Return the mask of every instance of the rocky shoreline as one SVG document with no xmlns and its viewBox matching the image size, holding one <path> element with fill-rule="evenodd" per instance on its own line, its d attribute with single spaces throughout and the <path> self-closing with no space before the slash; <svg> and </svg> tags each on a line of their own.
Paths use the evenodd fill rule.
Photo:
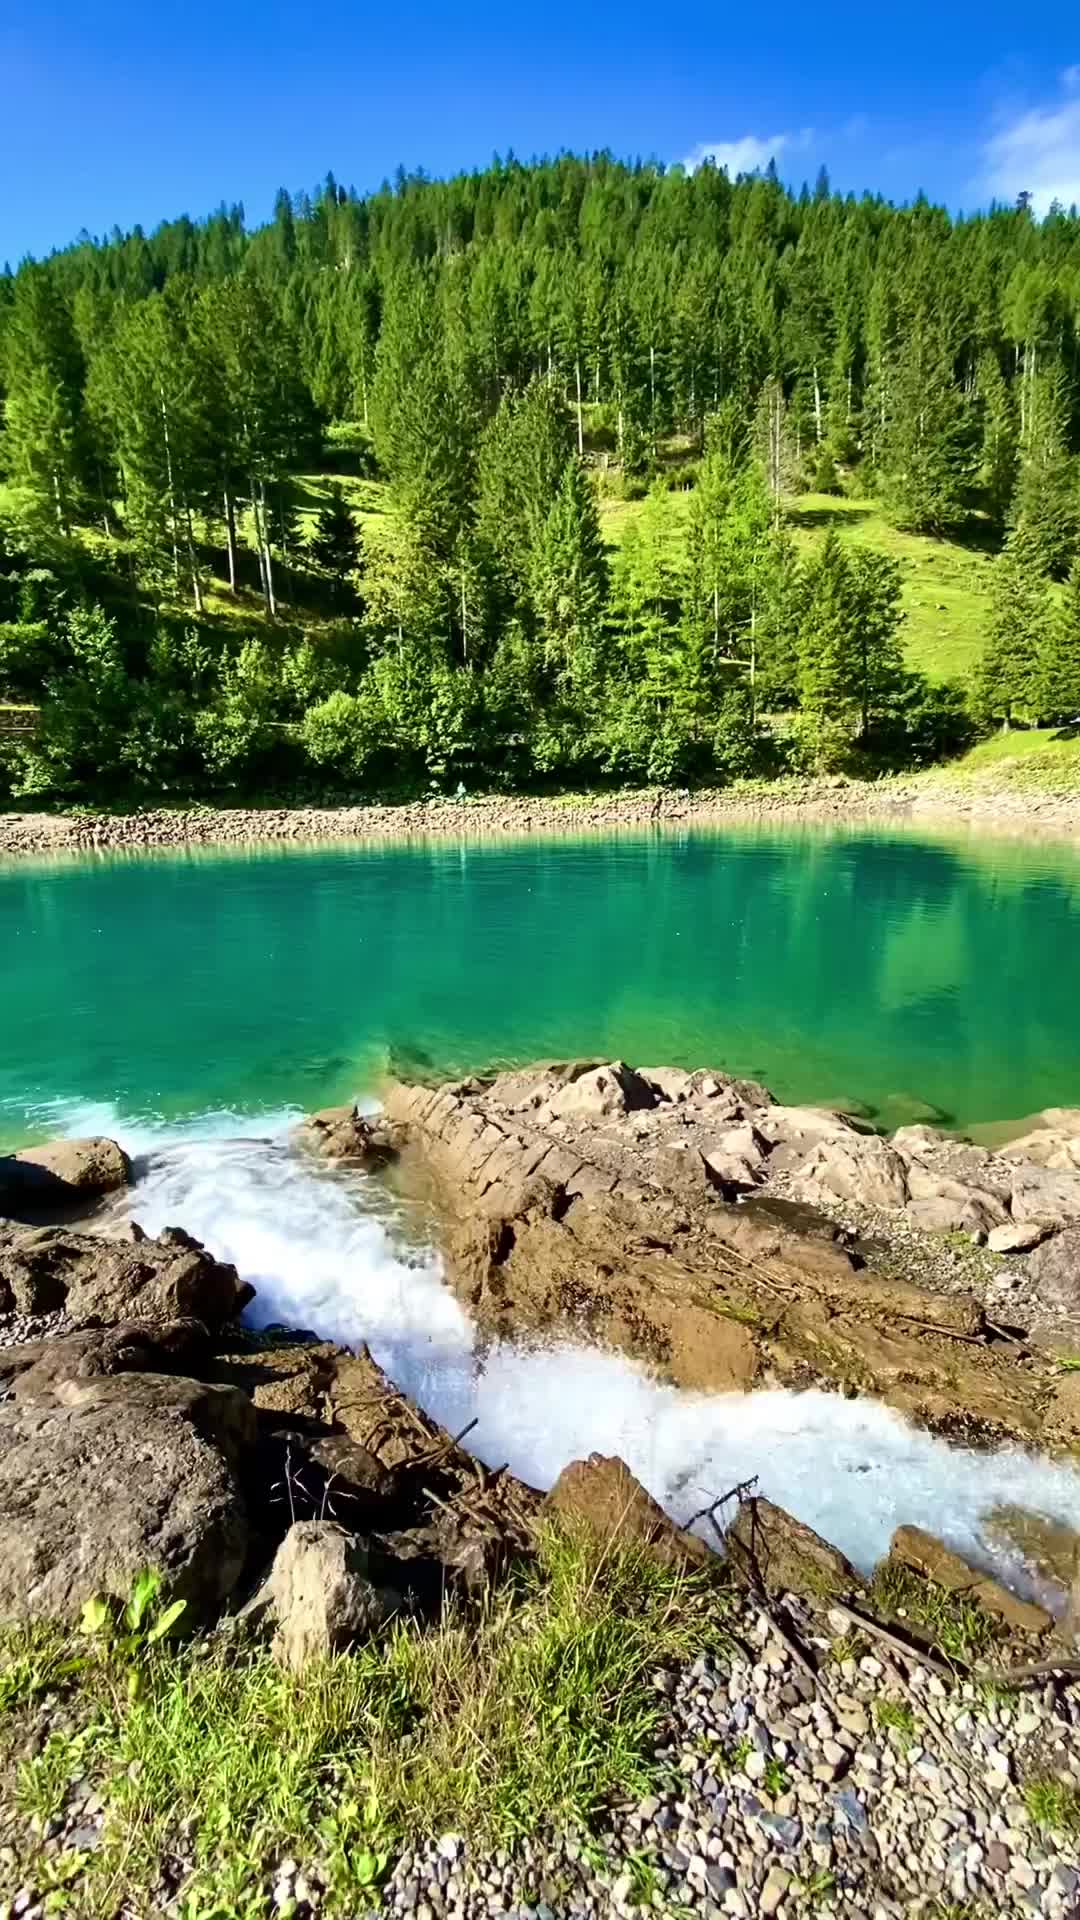
<svg viewBox="0 0 1080 1920">
<path fill-rule="evenodd" d="M 1068 1920 L 1080 1912 L 1080 1542 L 1019 1514 L 1026 1553 L 1056 1555 L 1056 1617 L 963 1561 L 929 1533 L 902 1525 L 873 1579 L 751 1485 L 731 1488 L 682 1533 L 616 1457 L 573 1461 L 547 1494 L 479 1462 L 390 1383 L 369 1355 L 282 1328 L 254 1336 L 238 1323 L 252 1289 L 181 1230 L 96 1232 L 92 1208 L 132 1176 L 114 1142 L 63 1142 L 0 1161 L 0 1619 L 18 1632 L 122 1606 L 142 1568 L 155 1566 L 206 1661 L 265 1646 L 289 1673 L 399 1630 L 434 1632 L 444 1615 L 482 1621 L 555 1529 L 709 1583 L 722 1646 L 652 1675 L 661 1716 L 646 1763 L 651 1790 L 499 1849 L 458 1831 L 404 1833 L 387 1859 L 381 1906 L 406 1920 L 554 1920 L 651 1910 L 747 1920 L 758 1914 L 937 1918 L 951 1908 Z M 428 1182 L 442 1220 L 447 1276 L 485 1331 L 513 1337 L 568 1334 L 619 1348 L 685 1387 L 732 1390 L 815 1385 L 873 1394 L 949 1436 L 1076 1450 L 1080 1440 L 1080 1376 L 1056 1357 L 1080 1284 L 1080 1112 L 1060 1110 L 1004 1155 L 908 1127 L 887 1142 L 838 1113 L 781 1107 L 755 1082 L 579 1060 L 442 1086 L 391 1085 L 376 1119 L 342 1108 L 311 1117 L 298 1149 Z M 114 1811 L 101 1783 L 79 1775 L 35 1828 L 18 1789 L 0 1814 L 0 1914 L 37 1920 L 67 1856 L 106 1857 Z M 266 1915 L 341 1911 L 325 1840 L 313 1828 L 306 1847 L 262 1864 Z M 0 1752 L 19 1780 L 56 1738 L 81 1737 L 78 1700 L 63 1682 L 30 1693 Z M 987 1267 L 898 1278 L 870 1226 L 892 1218 L 917 1239 L 945 1219 Z M 179 1914 L 197 1864 L 178 1835 L 147 1910 Z"/>
<path fill-rule="evenodd" d="M 1033 832 L 1074 837 L 1080 834 L 1080 795 L 950 783 L 935 775 L 863 782 L 845 779 L 788 779 L 693 792 L 647 789 L 550 797 L 523 795 L 440 798 L 390 805 L 250 807 L 245 805 L 148 808 L 129 813 L 82 811 L 73 814 L 0 811 L 0 857 L 266 845 L 315 845 L 335 842 L 570 834 L 763 822 L 848 825 L 913 823 L 934 827 L 964 827 L 998 833 Z"/>
</svg>

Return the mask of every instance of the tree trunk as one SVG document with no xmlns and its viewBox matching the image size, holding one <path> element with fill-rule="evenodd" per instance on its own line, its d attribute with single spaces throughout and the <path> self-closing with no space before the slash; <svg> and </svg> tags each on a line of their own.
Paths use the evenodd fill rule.
<svg viewBox="0 0 1080 1920">
<path fill-rule="evenodd" d="M 272 559 L 269 540 L 265 490 L 264 484 L 260 481 L 260 499 L 259 528 L 264 558 L 267 608 L 271 620 L 275 620 L 277 612 L 273 580 Z"/>
<path fill-rule="evenodd" d="M 576 356 L 575 361 L 576 392 L 577 432 L 579 458 L 583 456 L 584 449 L 583 440 L 583 426 L 582 403 L 581 369 L 580 356 Z"/>
<path fill-rule="evenodd" d="M 66 536 L 68 531 L 58 470 L 54 467 L 52 472 L 55 506 L 58 529 L 62 535 Z"/>
<path fill-rule="evenodd" d="M 190 505 L 185 505 L 186 541 L 192 583 L 194 603 L 197 614 L 201 616 L 204 610 L 202 591 L 194 539 Z"/>
<path fill-rule="evenodd" d="M 815 433 L 817 444 L 821 443 L 823 436 L 822 413 L 822 400 L 818 369 L 815 363 L 813 370 Z"/>
<path fill-rule="evenodd" d="M 159 386 L 159 396 L 163 433 L 163 440 L 166 464 L 167 484 L 171 529 L 174 582 L 179 591 L 180 573 L 177 509 L 168 416 L 163 387 Z"/>
<path fill-rule="evenodd" d="M 236 541 L 235 509 L 232 495 L 227 479 L 223 489 L 229 584 L 229 591 L 235 595 L 237 588 Z"/>
</svg>

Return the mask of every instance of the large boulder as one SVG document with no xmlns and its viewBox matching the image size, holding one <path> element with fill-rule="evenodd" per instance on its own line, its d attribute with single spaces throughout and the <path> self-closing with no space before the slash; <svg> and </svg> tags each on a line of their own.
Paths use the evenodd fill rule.
<svg viewBox="0 0 1080 1920">
<path fill-rule="evenodd" d="M 619 1457 L 596 1454 L 570 1463 L 563 1469 L 545 1501 L 545 1511 L 565 1526 L 583 1529 L 603 1543 L 641 1550 L 667 1567 L 708 1564 L 710 1556 L 702 1541 L 677 1527 Z"/>
<path fill-rule="evenodd" d="M 130 1161 L 120 1146 L 110 1138 L 98 1137 L 78 1140 L 60 1141 L 21 1150 L 0 1160 L 0 1215 L 38 1221 L 52 1216 L 67 1218 L 84 1210 L 105 1195 L 130 1185 L 131 1175 Z"/>
<path fill-rule="evenodd" d="M 194 1318 L 213 1328 L 236 1315 L 252 1296 L 253 1290 L 240 1282 L 234 1266 L 216 1261 L 199 1243 L 181 1230 L 169 1228 L 152 1240 L 136 1228 L 131 1239 L 118 1241 L 56 1227 L 30 1229 L 0 1225 L 0 1311 L 35 1315 L 63 1309 L 74 1323 L 85 1325 L 113 1324 L 125 1320 L 171 1321 Z"/>
<path fill-rule="evenodd" d="M 727 1536 L 728 1555 L 735 1569 L 748 1584 L 769 1592 L 790 1591 L 823 1601 L 858 1589 L 862 1584 L 855 1569 L 841 1551 L 781 1507 L 761 1496 L 751 1496 L 741 1502 Z"/>
<path fill-rule="evenodd" d="M 248 1516 L 234 1469 L 220 1443 L 242 1448 L 246 1416 L 239 1406 L 213 1400 L 216 1389 L 169 1377 L 125 1374 L 59 1386 L 59 1391 L 0 1404 L 0 1620 L 77 1619 L 85 1601 L 97 1593 L 127 1599 L 136 1576 L 149 1566 L 160 1572 L 168 1596 L 187 1600 L 191 1622 L 212 1617 L 234 1589 L 248 1550 Z"/>
<path fill-rule="evenodd" d="M 951 1592 L 962 1596 L 1015 1631 L 1038 1635 L 1047 1631 L 1053 1624 L 1051 1616 L 1042 1608 L 1018 1598 L 993 1578 L 976 1570 L 935 1536 L 917 1526 L 905 1525 L 896 1530 L 891 1541 L 889 1558 Z"/>
<path fill-rule="evenodd" d="M 372 1583 L 366 1543 L 333 1523 L 324 1520 L 298 1521 L 290 1528 L 275 1557 L 267 1585 L 276 1626 L 272 1650 L 278 1661 L 297 1671 L 310 1661 L 345 1651 L 383 1626 L 401 1604 L 399 1596 Z"/>
</svg>

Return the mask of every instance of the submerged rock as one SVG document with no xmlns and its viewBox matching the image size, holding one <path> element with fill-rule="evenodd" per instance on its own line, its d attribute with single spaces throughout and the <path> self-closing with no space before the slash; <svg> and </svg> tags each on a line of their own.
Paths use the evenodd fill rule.
<svg viewBox="0 0 1080 1920">
<path fill-rule="evenodd" d="M 916 1526 L 906 1525 L 897 1529 L 892 1538 L 889 1557 L 949 1591 L 970 1601 L 1015 1631 L 1036 1635 L 1047 1632 L 1053 1623 L 1051 1615 L 1044 1609 L 1017 1597 L 995 1579 L 974 1569 L 935 1536 Z"/>
</svg>

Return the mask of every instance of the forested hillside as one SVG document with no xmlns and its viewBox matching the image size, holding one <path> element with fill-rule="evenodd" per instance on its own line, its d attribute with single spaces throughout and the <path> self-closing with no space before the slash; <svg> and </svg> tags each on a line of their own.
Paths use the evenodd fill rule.
<svg viewBox="0 0 1080 1920">
<path fill-rule="evenodd" d="M 405 175 L 364 199 L 328 181 L 314 197 L 279 194 L 271 223 L 249 232 L 239 208 L 75 246 L 0 278 L 0 797 L 287 787 L 380 791 L 495 783 L 722 779 L 785 768 L 922 764 L 1009 720 L 1061 725 L 1080 713 L 1080 220 L 1075 209 L 1036 221 L 1024 205 L 957 221 L 921 200 L 908 208 L 832 195 L 825 178 L 795 198 L 770 174 L 739 177 L 569 157 L 524 167 L 511 160 L 443 183 Z M 964 644 L 938 646 L 938 620 L 951 577 L 964 582 Z M 903 569 L 918 566 L 929 618 L 904 648 L 923 599 Z"/>
</svg>

